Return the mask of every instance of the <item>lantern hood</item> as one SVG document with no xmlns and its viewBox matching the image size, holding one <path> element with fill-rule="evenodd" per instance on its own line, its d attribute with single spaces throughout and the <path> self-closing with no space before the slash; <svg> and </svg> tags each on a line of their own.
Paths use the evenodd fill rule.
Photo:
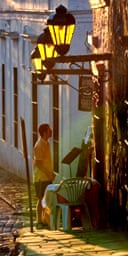
<svg viewBox="0 0 128 256">
<path fill-rule="evenodd" d="M 44 44 L 53 44 L 52 38 L 51 37 L 50 32 L 48 27 L 47 26 L 44 30 L 44 32 L 40 34 L 38 38 L 37 39 L 37 44 L 43 43 Z"/>
<path fill-rule="evenodd" d="M 30 57 L 31 55 L 31 59 L 40 58 L 40 54 L 38 48 L 39 47 L 35 47 L 32 51 Z"/>
<path fill-rule="evenodd" d="M 75 19 L 73 15 L 71 13 L 67 12 L 67 9 L 62 5 L 58 6 L 56 9 L 56 13 L 51 14 L 48 19 L 47 21 L 47 25 L 69 25 L 74 24 L 75 26 Z"/>
</svg>

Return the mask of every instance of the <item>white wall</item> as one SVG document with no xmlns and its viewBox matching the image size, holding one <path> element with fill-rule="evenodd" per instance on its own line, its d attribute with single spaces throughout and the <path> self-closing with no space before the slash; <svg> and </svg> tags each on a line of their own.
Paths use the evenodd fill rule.
<svg viewBox="0 0 128 256">
<path fill-rule="evenodd" d="M 76 0 L 62 0 L 64 1 L 58 0 L 5 0 L 0 2 L 0 9 L 7 10 L 39 10 L 41 11 L 45 9 L 46 10 L 51 9 L 53 10 L 58 6 L 62 4 L 68 7 L 68 9 L 73 10 L 77 10 L 90 9 L 89 5 L 87 0 L 82 1 Z"/>
</svg>

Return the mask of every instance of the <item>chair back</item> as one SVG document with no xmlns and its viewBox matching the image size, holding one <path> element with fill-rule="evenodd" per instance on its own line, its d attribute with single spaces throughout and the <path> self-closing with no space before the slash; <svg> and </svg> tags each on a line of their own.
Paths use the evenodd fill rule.
<svg viewBox="0 0 128 256">
<path fill-rule="evenodd" d="M 62 181 L 61 182 L 57 190 L 56 189 L 56 193 L 60 194 L 70 203 L 74 203 L 72 204 L 79 203 L 82 201 L 82 197 L 86 188 L 87 188 L 89 181 L 88 179 L 85 179 L 81 177 L 74 177 L 76 178 L 72 178 L 66 179 Z"/>
</svg>

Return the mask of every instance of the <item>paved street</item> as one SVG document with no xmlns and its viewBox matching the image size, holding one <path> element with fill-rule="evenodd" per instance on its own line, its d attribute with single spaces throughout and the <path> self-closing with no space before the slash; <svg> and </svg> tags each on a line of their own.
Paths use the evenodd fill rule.
<svg viewBox="0 0 128 256">
<path fill-rule="evenodd" d="M 1 168 L 0 171 L 0 233 L 3 233 L 10 232 L 22 225 L 21 221 L 22 217 L 16 214 L 21 211 L 22 211 L 23 207 L 23 205 L 22 203 L 25 198 L 26 184 L 24 184 L 24 180 L 21 179 L 17 177 L 13 174 L 6 171 Z"/>
<path fill-rule="evenodd" d="M 23 180 L 12 173 L 8 172 L 0 167 L 0 256 L 4 255 L 12 255 L 8 253 L 11 253 L 9 249 L 12 251 L 15 249 L 14 237 L 13 233 L 14 235 L 18 229 L 19 231 L 23 225 L 24 227 L 24 216 L 19 213 L 26 211 L 25 207 L 26 209 L 28 199 L 26 191 L 27 187 L 25 182 Z M 17 255 L 19 254 L 15 254 L 13 255 Z"/>
<path fill-rule="evenodd" d="M 0 168 L 0 256 L 4 255 L 23 256 L 23 255 L 30 256 L 46 256 L 50 255 L 55 256 L 59 255 L 68 256 L 72 256 L 76 255 L 80 256 L 84 255 L 93 256 L 109 255 L 116 256 L 128 256 L 128 232 L 114 232 L 110 230 L 92 230 L 88 224 L 86 231 L 80 228 L 75 228 L 70 232 L 65 232 L 61 229 L 58 231 L 52 231 L 45 227 L 41 230 L 36 230 L 35 225 L 35 216 L 33 216 L 33 223 L 34 225 L 33 232 L 31 232 L 30 225 L 30 221 L 28 211 L 28 204 L 27 187 L 25 182 L 19 178 L 7 172 Z M 7 245 L 10 247 L 14 247 L 17 243 L 20 249 L 12 254 L 7 253 Z M 18 230 L 19 236 L 16 240 L 16 243 L 14 243 L 14 235 L 11 234 Z M 35 207 L 35 203 L 34 194 L 32 195 L 33 201 L 33 208 Z"/>
</svg>

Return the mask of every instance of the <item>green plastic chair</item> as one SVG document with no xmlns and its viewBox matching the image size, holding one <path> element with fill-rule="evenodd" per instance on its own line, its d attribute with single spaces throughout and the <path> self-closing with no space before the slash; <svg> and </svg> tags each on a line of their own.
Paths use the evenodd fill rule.
<svg viewBox="0 0 128 256">
<path fill-rule="evenodd" d="M 62 225 L 64 230 L 68 230 L 72 229 L 72 224 L 71 217 L 72 219 L 71 212 L 72 214 L 72 209 L 79 207 L 81 214 L 80 213 L 81 218 L 81 222 L 83 227 L 83 229 L 85 225 L 84 220 L 86 205 L 84 198 L 84 195 L 85 189 L 90 189 L 91 185 L 91 181 L 89 179 L 80 177 L 76 177 L 74 178 L 66 179 L 62 181 L 61 182 L 58 188 L 55 193 L 56 193 L 57 198 L 56 213 L 56 228 L 58 229 L 60 228 L 61 218 L 61 214 L 62 216 Z"/>
</svg>

